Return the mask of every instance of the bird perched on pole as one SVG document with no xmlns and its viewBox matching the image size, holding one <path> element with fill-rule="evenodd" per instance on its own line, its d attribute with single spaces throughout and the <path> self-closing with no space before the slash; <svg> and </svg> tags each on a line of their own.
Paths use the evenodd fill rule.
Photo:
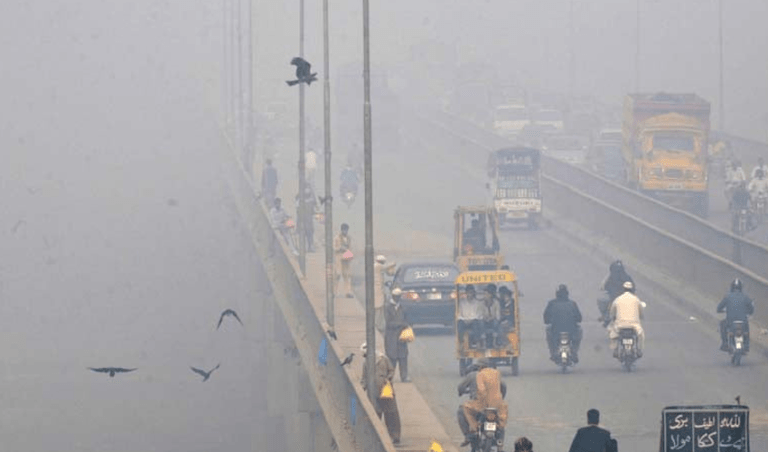
<svg viewBox="0 0 768 452">
<path fill-rule="evenodd" d="M 296 66 L 296 75 L 297 79 L 295 80 L 285 81 L 289 86 L 293 86 L 300 83 L 305 83 L 309 86 L 313 81 L 317 81 L 316 73 L 311 73 L 311 64 L 302 58 L 298 57 L 294 57 L 289 64 Z"/>
</svg>

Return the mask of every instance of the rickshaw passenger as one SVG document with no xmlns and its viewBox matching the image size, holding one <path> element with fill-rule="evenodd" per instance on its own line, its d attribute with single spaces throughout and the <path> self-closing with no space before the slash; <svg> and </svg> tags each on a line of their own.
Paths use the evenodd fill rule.
<svg viewBox="0 0 768 452">
<path fill-rule="evenodd" d="M 464 334 L 469 330 L 469 341 L 470 345 L 478 340 L 482 333 L 483 312 L 484 308 L 482 301 L 477 298 L 475 294 L 475 289 L 473 285 L 467 285 L 465 293 L 459 290 L 459 310 L 457 320 L 457 329 L 460 341 L 463 341 Z"/>
<path fill-rule="evenodd" d="M 502 322 L 508 323 L 509 329 L 514 329 L 514 324 L 515 320 L 514 313 L 514 302 L 511 290 L 505 286 L 501 286 L 498 291 L 501 314 L 501 318 Z"/>
<path fill-rule="evenodd" d="M 500 335 L 501 312 L 499 300 L 496 295 L 496 286 L 493 284 L 488 284 L 485 289 L 484 318 L 484 336 L 490 334 L 492 338 L 492 342 L 493 346 L 498 345 Z"/>
</svg>

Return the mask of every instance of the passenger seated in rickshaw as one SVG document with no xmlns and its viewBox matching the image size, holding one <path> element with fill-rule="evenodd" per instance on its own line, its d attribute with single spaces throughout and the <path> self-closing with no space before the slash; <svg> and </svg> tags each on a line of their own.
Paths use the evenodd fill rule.
<svg viewBox="0 0 768 452">
<path fill-rule="evenodd" d="M 464 341 L 465 333 L 469 333 L 468 341 L 470 348 L 473 348 L 473 344 L 477 342 L 482 334 L 484 305 L 482 301 L 476 297 L 474 285 L 467 285 L 464 291 L 460 286 L 458 295 L 459 301 L 457 323 L 457 331 L 460 343 Z"/>
<path fill-rule="evenodd" d="M 500 304 L 496 294 L 496 286 L 493 284 L 488 284 L 485 289 L 484 306 L 484 327 L 483 342 L 490 348 L 500 346 L 502 337 L 500 325 L 502 321 Z"/>
<path fill-rule="evenodd" d="M 510 330 L 514 329 L 515 322 L 514 303 L 511 290 L 505 286 L 501 286 L 498 290 L 501 314 L 501 320 L 502 324 L 505 324 L 507 329 Z"/>
</svg>

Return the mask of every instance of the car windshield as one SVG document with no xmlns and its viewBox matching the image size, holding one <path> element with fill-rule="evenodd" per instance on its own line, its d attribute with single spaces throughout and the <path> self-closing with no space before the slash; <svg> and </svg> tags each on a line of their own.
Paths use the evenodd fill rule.
<svg viewBox="0 0 768 452">
<path fill-rule="evenodd" d="M 655 149 L 659 149 L 683 151 L 694 151 L 694 139 L 691 135 L 673 134 L 655 134 L 653 138 L 653 146 Z"/>
<path fill-rule="evenodd" d="M 426 283 L 447 282 L 452 283 L 457 277 L 459 272 L 455 267 L 446 265 L 431 265 L 427 266 L 418 266 L 406 268 L 403 277 L 403 283 Z"/>
<path fill-rule="evenodd" d="M 528 116 L 524 108 L 499 108 L 496 112 L 496 116 L 497 120 L 506 121 L 518 121 L 527 120 Z"/>
</svg>

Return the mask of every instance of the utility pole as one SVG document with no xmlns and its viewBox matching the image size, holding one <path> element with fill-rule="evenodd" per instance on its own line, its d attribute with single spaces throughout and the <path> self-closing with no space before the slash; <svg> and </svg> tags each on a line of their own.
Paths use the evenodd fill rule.
<svg viewBox="0 0 768 452">
<path fill-rule="evenodd" d="M 724 88 L 724 68 L 723 29 L 723 4 L 722 0 L 718 0 L 718 18 L 719 40 L 719 126 L 720 132 L 725 132 L 725 111 Z"/>
<path fill-rule="evenodd" d="M 247 79 L 248 83 L 247 100 L 247 110 L 246 119 L 247 123 L 245 128 L 246 138 L 246 161 L 248 174 L 253 177 L 254 150 L 255 146 L 254 134 L 253 113 L 254 109 L 253 86 L 254 82 L 253 77 L 253 41 L 252 18 L 252 0 L 247 0 L 247 36 L 248 40 L 247 49 Z"/>
<path fill-rule="evenodd" d="M 635 62 L 635 93 L 640 93 L 640 64 L 639 60 L 640 56 L 640 28 L 641 24 L 640 13 L 640 0 L 636 0 L 636 39 Z"/>
<path fill-rule="evenodd" d="M 363 0 L 363 35 L 364 69 L 363 73 L 364 81 L 364 156 L 365 200 L 365 295 L 366 317 L 366 337 L 367 349 L 366 360 L 368 396 L 374 406 L 377 406 L 377 398 L 375 380 L 375 366 L 376 348 L 375 344 L 374 297 L 373 251 L 372 176 L 372 145 L 370 85 L 370 47 L 369 24 L 369 0 Z"/>
<path fill-rule="evenodd" d="M 223 33 L 222 38 L 222 42 L 223 46 L 222 51 L 222 76 L 221 80 L 222 90 L 222 106 L 225 128 L 230 121 L 229 98 L 228 67 L 229 63 L 228 46 L 228 29 L 227 25 L 228 21 L 227 8 L 227 0 L 221 0 L 222 12 L 222 29 Z"/>
<path fill-rule="evenodd" d="M 238 110 L 237 133 L 237 147 L 242 159 L 243 153 L 244 134 L 243 129 L 245 120 L 244 115 L 243 77 L 242 59 L 243 55 L 242 36 L 242 0 L 237 0 L 236 21 L 237 59 L 237 80 L 238 80 L 236 105 Z"/>
<path fill-rule="evenodd" d="M 574 94 L 575 57 L 575 45 L 574 40 L 575 36 L 574 25 L 574 0 L 569 0 L 569 106 L 572 101 Z"/>
<path fill-rule="evenodd" d="M 334 294 L 333 241 L 332 198 L 331 173 L 331 125 L 329 51 L 329 21 L 328 0 L 323 0 L 324 59 L 324 153 L 325 223 L 325 253 L 326 285 L 326 319 L 329 326 L 333 328 L 335 323 Z"/>
<path fill-rule="evenodd" d="M 305 204 L 305 106 L 305 83 L 299 82 L 299 89 L 299 159 L 298 163 L 299 181 L 299 206 L 297 218 L 298 227 L 297 230 L 299 238 L 299 265 L 302 276 L 306 277 L 306 238 L 305 229 L 306 225 Z M 300 57 L 304 59 L 304 0 L 300 0 Z"/>
</svg>

